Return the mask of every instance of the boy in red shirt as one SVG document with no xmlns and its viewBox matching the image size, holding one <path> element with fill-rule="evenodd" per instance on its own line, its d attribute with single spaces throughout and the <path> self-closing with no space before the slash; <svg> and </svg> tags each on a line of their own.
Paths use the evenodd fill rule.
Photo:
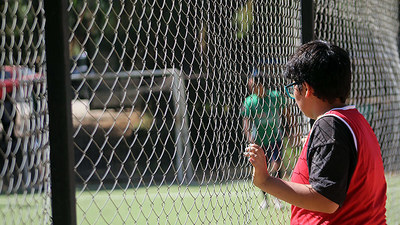
<svg viewBox="0 0 400 225">
<path fill-rule="evenodd" d="M 289 96 L 294 99 L 301 110 L 307 117 L 315 120 L 293 172 L 291 182 L 270 176 L 266 168 L 266 159 L 262 149 L 254 144 L 248 145 L 246 153 L 253 167 L 253 183 L 262 190 L 291 204 L 292 208 L 291 224 L 386 224 L 385 210 L 386 196 L 386 184 L 379 143 L 369 124 L 356 108 L 345 104 L 350 92 L 351 80 L 350 60 L 347 52 L 336 46 L 323 41 L 314 41 L 301 46 L 286 66 L 286 77 L 294 82 L 286 86 Z"/>
</svg>

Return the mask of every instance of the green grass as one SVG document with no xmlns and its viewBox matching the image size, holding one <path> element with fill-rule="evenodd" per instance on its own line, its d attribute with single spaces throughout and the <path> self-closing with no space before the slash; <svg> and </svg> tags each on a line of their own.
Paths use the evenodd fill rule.
<svg viewBox="0 0 400 225">
<path fill-rule="evenodd" d="M 260 192 L 249 182 L 239 181 L 233 181 L 226 184 L 202 186 L 176 186 L 142 187 L 136 189 L 118 190 L 110 190 L 77 192 L 77 222 L 82 225 L 109 224 L 217 224 L 289 224 L 290 206 L 286 204 L 285 209 L 277 210 L 271 205 L 268 209 L 260 210 L 259 205 L 262 199 Z M 50 212 L 45 210 L 45 196 L 16 194 L 0 196 L 0 210 L 1 224 L 48 224 Z M 399 225 L 400 217 L 400 174 L 387 176 L 388 187 L 387 218 L 389 225 Z"/>
<path fill-rule="evenodd" d="M 11 195 L 0 195 L 0 224 L 11 224 L 50 224 L 50 200 L 47 195 L 41 194 L 15 194 Z"/>
<path fill-rule="evenodd" d="M 284 209 L 278 210 L 273 207 L 271 202 L 269 208 L 263 210 L 259 209 L 259 204 L 262 199 L 260 192 L 249 182 L 233 182 L 228 184 L 220 185 L 198 186 L 180 187 L 176 185 L 133 189 L 129 189 L 125 191 L 120 190 L 92 192 L 82 192 L 77 198 L 78 224 L 183 224 L 289 224 L 290 212 L 290 207 L 287 203 Z M 400 218 L 398 212 L 400 209 L 400 176 L 387 176 L 388 186 L 387 217 L 389 225 L 399 225 Z"/>
<path fill-rule="evenodd" d="M 120 190 L 93 192 L 84 192 L 76 197 L 78 200 L 77 204 L 78 224 L 83 224 L 87 225 L 96 224 L 288 224 L 290 219 L 290 205 L 285 203 L 285 208 L 278 210 L 274 208 L 272 202 L 268 209 L 260 210 L 259 205 L 263 198 L 261 192 L 253 186 L 251 182 L 239 181 L 232 181 L 229 183 L 218 185 L 211 184 L 207 186 L 197 186 L 181 187 L 176 185 L 133 189 L 125 191 Z M 287 171 L 286 177 L 290 176 L 291 170 L 294 166 L 295 160 L 289 160 L 296 158 L 299 153 L 292 150 L 285 139 L 285 154 L 283 157 L 283 166 L 282 171 Z"/>
<path fill-rule="evenodd" d="M 267 220 L 272 224 L 287 224 L 283 221 L 288 221 L 290 208 L 288 204 L 285 208 L 278 211 L 273 206 L 263 210 L 259 209 L 259 204 L 262 200 L 261 193 L 250 184 L 245 182 L 235 182 L 226 185 L 206 186 L 191 186 L 187 187 L 171 186 L 167 186 L 133 189 L 124 192 L 119 190 L 111 192 L 101 191 L 96 193 L 84 192 L 78 197 L 78 224 L 193 224 L 265 224 Z"/>
<path fill-rule="evenodd" d="M 388 197 L 386 206 L 387 212 L 386 214 L 387 218 L 388 225 L 400 225 L 400 174 L 392 174 L 386 176 L 388 187 L 387 197 Z"/>
</svg>

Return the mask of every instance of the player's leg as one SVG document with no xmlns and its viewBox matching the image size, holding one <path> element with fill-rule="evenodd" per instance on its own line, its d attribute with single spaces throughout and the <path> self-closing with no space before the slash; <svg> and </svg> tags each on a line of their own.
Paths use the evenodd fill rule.
<svg viewBox="0 0 400 225">
<path fill-rule="evenodd" d="M 269 205 L 268 200 L 268 194 L 266 192 L 262 191 L 263 200 L 260 204 L 260 209 L 263 209 L 268 208 Z M 267 163 L 271 162 L 270 161 L 271 151 L 263 145 L 262 148 L 264 149 L 264 153 L 266 154 Z"/>
<path fill-rule="evenodd" d="M 272 156 L 272 166 L 272 175 L 276 177 L 282 178 L 281 166 L 282 158 L 282 150 L 281 152 L 282 146 L 282 141 L 279 139 L 272 143 L 271 142 Z"/>
<path fill-rule="evenodd" d="M 271 175 L 280 178 L 282 178 L 281 169 L 282 156 L 281 158 L 282 153 L 281 149 L 282 145 L 282 141 L 279 139 L 272 143 L 271 142 L 270 148 L 272 152 L 272 161 L 270 158 L 272 168 Z M 278 199 L 274 197 L 273 196 L 272 201 L 274 204 L 275 208 L 280 209 L 282 209 L 284 206 L 279 199 Z"/>
</svg>

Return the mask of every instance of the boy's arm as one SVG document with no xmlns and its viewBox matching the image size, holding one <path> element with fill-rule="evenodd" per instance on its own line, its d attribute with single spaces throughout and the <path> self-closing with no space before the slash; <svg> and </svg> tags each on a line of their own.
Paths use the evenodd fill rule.
<svg viewBox="0 0 400 225">
<path fill-rule="evenodd" d="M 252 131 L 251 122 L 250 118 L 253 114 L 254 113 L 252 109 L 251 104 L 249 106 L 249 98 L 246 98 L 246 99 L 243 104 L 241 110 L 241 114 L 243 117 L 243 131 L 245 135 L 246 141 L 249 143 L 254 143 L 254 141 L 252 135 Z"/>
<path fill-rule="evenodd" d="M 264 151 L 258 145 L 250 144 L 245 153 L 249 158 L 249 160 L 253 166 L 253 182 L 255 186 L 268 193 L 291 204 L 308 210 L 326 213 L 333 213 L 338 209 L 339 205 L 336 203 L 326 198 L 313 189 L 310 185 L 300 184 L 283 180 L 278 178 L 272 177 L 268 174 L 266 161 Z"/>
<path fill-rule="evenodd" d="M 250 122 L 249 118 L 245 117 L 243 117 L 243 128 L 245 135 L 246 139 L 249 143 L 253 143 L 251 132 Z"/>
</svg>

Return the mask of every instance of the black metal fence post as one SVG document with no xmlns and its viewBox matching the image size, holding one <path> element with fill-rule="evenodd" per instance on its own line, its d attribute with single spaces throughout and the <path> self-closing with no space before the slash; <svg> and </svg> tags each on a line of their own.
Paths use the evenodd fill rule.
<svg viewBox="0 0 400 225">
<path fill-rule="evenodd" d="M 313 0 L 301 0 L 301 34 L 302 44 L 306 43 L 310 41 L 314 40 L 314 13 L 315 15 Z"/>
<path fill-rule="evenodd" d="M 73 167 L 74 163 L 72 132 L 72 123 L 71 98 L 69 66 L 68 29 L 67 8 L 67 0 L 44 0 L 45 16 L 46 20 L 45 33 L 48 94 L 49 124 L 50 146 L 51 187 L 52 209 L 52 221 L 54 225 L 76 225 L 75 190 Z"/>
<path fill-rule="evenodd" d="M 301 38 L 302 44 L 304 44 L 311 41 L 315 39 L 314 32 L 314 13 L 315 15 L 313 0 L 301 0 Z M 311 119 L 310 120 L 310 126 L 312 126 L 315 120 Z"/>
</svg>

